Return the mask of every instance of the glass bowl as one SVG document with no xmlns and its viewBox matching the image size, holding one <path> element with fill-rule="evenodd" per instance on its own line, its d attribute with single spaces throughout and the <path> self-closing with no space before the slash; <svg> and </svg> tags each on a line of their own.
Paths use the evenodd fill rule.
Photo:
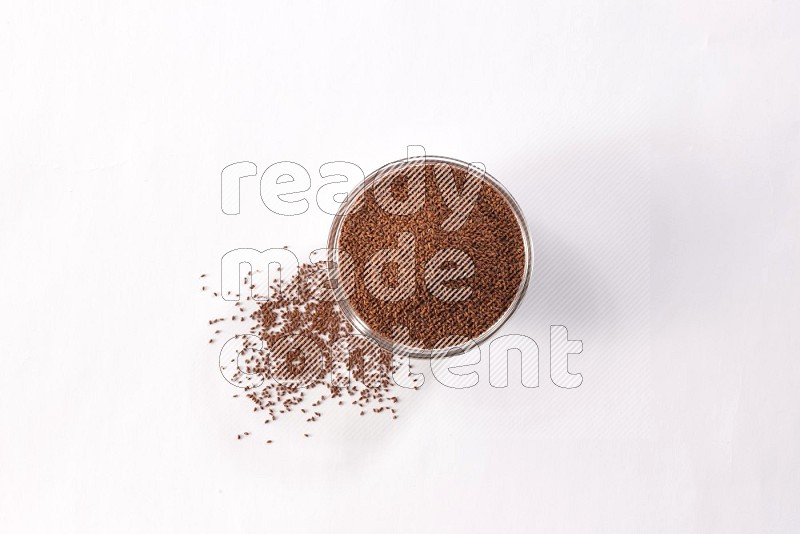
<svg viewBox="0 0 800 534">
<path fill-rule="evenodd" d="M 385 350 L 409 356 L 425 358 L 458 354 L 486 341 L 507 321 L 517 308 L 527 289 L 533 264 L 533 250 L 526 222 L 519 206 L 512 196 L 498 181 L 482 168 L 456 159 L 436 156 L 422 156 L 391 162 L 374 171 L 352 190 L 339 208 L 330 228 L 328 243 L 329 279 L 337 301 L 343 313 L 357 331 Z M 392 175 L 390 171 L 417 163 L 444 163 L 462 170 L 480 174 L 484 182 L 496 190 L 506 202 L 513 213 L 521 232 L 524 250 L 524 264 L 522 278 L 513 300 L 500 317 L 477 337 L 463 343 L 434 349 L 400 343 L 374 330 L 356 311 L 349 302 L 340 286 L 339 264 L 340 256 L 338 245 L 345 220 L 360 196 L 364 193 L 383 177 Z"/>
</svg>

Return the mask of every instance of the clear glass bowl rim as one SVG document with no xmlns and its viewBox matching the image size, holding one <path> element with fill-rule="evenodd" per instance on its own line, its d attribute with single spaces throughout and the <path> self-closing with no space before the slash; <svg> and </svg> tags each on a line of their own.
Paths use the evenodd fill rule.
<svg viewBox="0 0 800 534">
<path fill-rule="evenodd" d="M 527 224 L 520 208 L 516 201 L 503 185 L 487 171 L 463 161 L 452 158 L 439 156 L 422 156 L 398 160 L 385 164 L 371 173 L 348 194 L 345 200 L 339 207 L 330 228 L 328 240 L 328 261 L 332 264 L 327 273 L 338 305 L 349 322 L 362 334 L 384 349 L 392 352 L 419 358 L 427 358 L 459 354 L 481 344 L 490 338 L 513 314 L 519 305 L 527 290 L 533 265 L 534 255 Z M 356 199 L 373 185 L 375 181 L 392 169 L 414 163 L 444 163 L 464 169 L 479 169 L 484 180 L 498 191 L 510 207 L 521 230 L 523 240 L 525 260 L 522 281 L 511 304 L 497 320 L 478 337 L 457 345 L 430 349 L 395 342 L 372 329 L 355 311 L 342 293 L 338 283 L 338 263 L 339 252 L 337 246 L 345 218 Z"/>
</svg>

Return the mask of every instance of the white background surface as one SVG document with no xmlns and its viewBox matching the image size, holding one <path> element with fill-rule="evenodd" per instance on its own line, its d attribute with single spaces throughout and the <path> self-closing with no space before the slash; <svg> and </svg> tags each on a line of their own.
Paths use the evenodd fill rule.
<svg viewBox="0 0 800 534">
<path fill-rule="evenodd" d="M 12 2 L 0 7 L 0 143 L 2 279 L 0 405 L 0 530 L 7 532 L 383 532 L 797 532 L 800 528 L 800 374 L 798 332 L 800 117 L 798 106 L 800 5 L 795 2 L 559 2 L 505 3 L 302 3 L 133 4 Z M 260 204 L 257 178 L 244 182 L 241 216 L 229 217 L 219 211 L 219 172 L 230 163 L 250 159 L 262 171 L 274 161 L 293 160 L 308 168 L 316 191 L 319 165 L 332 160 L 354 161 L 367 171 L 403 156 L 407 144 L 423 144 L 430 153 L 483 163 L 515 196 L 526 213 L 537 255 L 531 288 L 520 310 L 501 332 L 530 335 L 541 347 L 540 388 L 491 389 L 484 357 L 480 384 L 472 390 L 447 390 L 428 381 L 418 393 L 404 396 L 398 421 L 358 417 L 355 411 L 329 410 L 307 440 L 305 425 L 287 420 L 267 433 L 220 376 L 206 321 L 227 307 L 199 291 L 199 273 L 218 275 L 220 255 L 233 248 L 289 245 L 299 255 L 324 245 L 331 218 L 314 208 L 299 218 L 279 218 Z M 585 380 L 577 390 L 559 389 L 548 380 L 550 324 L 564 324 L 585 349 L 569 363 Z M 244 429 L 255 433 L 251 440 L 234 439 Z"/>
</svg>

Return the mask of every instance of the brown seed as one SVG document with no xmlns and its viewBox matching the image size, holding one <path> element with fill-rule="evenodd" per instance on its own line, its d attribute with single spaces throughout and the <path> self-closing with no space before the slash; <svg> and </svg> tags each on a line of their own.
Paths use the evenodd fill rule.
<svg viewBox="0 0 800 534">
<path fill-rule="evenodd" d="M 375 174 L 375 181 L 358 195 L 360 209 L 343 214 L 337 248 L 346 251 L 352 259 L 353 269 L 348 270 L 343 282 L 354 287 L 347 303 L 369 327 L 388 339 L 394 339 L 396 328 L 402 326 L 407 329 L 408 343 L 428 350 L 446 336 L 458 335 L 476 339 L 493 326 L 512 304 L 524 282 L 527 257 L 524 232 L 511 204 L 494 184 L 464 165 L 453 163 L 411 161 L 385 168 Z M 382 249 L 401 250 L 400 236 L 406 236 L 406 247 L 410 250 L 412 239 L 414 264 L 410 266 L 410 278 L 404 283 L 397 263 L 387 266 L 382 273 L 389 287 L 407 283 L 413 291 L 404 299 L 384 299 L 373 295 L 367 284 L 367 266 L 376 252 Z M 449 179 L 458 192 L 473 191 L 475 200 L 461 226 L 449 226 L 453 213 L 440 186 Z M 396 215 L 384 209 L 385 203 L 377 196 L 382 187 L 402 203 L 416 183 L 422 199 L 414 212 Z M 462 264 L 471 264 L 473 274 L 464 279 L 452 280 L 446 284 L 419 283 L 434 265 L 444 272 Z M 430 287 L 437 287 L 439 296 L 434 295 Z"/>
<path fill-rule="evenodd" d="M 279 297 L 270 301 L 248 303 L 250 299 L 238 301 L 235 305 L 239 314 L 230 316 L 231 320 L 250 318 L 254 324 L 247 330 L 263 340 L 264 346 L 257 350 L 247 338 L 238 352 L 243 371 L 237 371 L 232 379 L 246 385 L 244 390 L 254 412 L 268 409 L 270 416 L 263 420 L 265 425 L 275 421 L 279 414 L 291 412 L 295 407 L 307 416 L 306 422 L 318 422 L 323 412 L 310 410 L 299 404 L 306 398 L 305 389 L 282 385 L 270 379 L 259 385 L 259 391 L 254 388 L 256 374 L 271 374 L 286 380 L 297 380 L 309 373 L 308 389 L 328 388 L 323 395 L 313 394 L 317 398 L 309 405 L 315 408 L 338 396 L 337 405 L 344 405 L 343 395 L 352 396 L 354 404 L 363 408 L 390 391 L 392 384 L 390 377 L 394 366 L 391 354 L 378 350 L 369 361 L 358 349 L 345 364 L 351 366 L 352 382 L 350 387 L 334 387 L 326 378 L 332 371 L 332 361 L 325 357 L 317 375 L 313 371 L 314 356 L 330 354 L 334 344 L 342 337 L 355 333 L 335 303 L 314 299 L 307 283 L 326 279 L 327 274 L 323 266 L 305 264 L 287 281 L 280 293 L 274 288 Z M 288 351 L 282 354 L 275 350 L 276 343 L 287 334 L 300 334 L 314 341 L 306 353 Z M 363 383 L 367 372 L 381 372 L 386 378 L 376 393 L 364 388 Z M 363 340 L 365 353 L 376 350 L 368 341 Z M 213 324 L 226 318 L 218 318 L 208 322 Z M 235 366 L 236 357 L 229 362 Z"/>
</svg>

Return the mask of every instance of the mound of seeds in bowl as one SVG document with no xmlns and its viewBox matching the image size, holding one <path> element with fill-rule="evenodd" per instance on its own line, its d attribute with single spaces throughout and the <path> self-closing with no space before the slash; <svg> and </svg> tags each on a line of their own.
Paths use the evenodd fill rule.
<svg viewBox="0 0 800 534">
<path fill-rule="evenodd" d="M 448 345 L 448 340 L 459 338 L 477 339 L 495 326 L 521 295 L 527 277 L 524 227 L 504 193 L 474 167 L 445 161 L 428 160 L 400 162 L 377 171 L 341 210 L 338 231 L 335 222 L 329 246 L 341 251 L 338 282 L 348 294 L 343 303 L 362 330 L 373 333 L 388 343 L 399 341 L 406 345 L 429 349 Z"/>
<path fill-rule="evenodd" d="M 243 389 L 233 397 L 247 399 L 254 411 L 265 414 L 264 424 L 270 424 L 295 411 L 307 423 L 314 423 L 324 415 L 324 408 L 335 406 L 349 407 L 363 415 L 382 414 L 397 418 L 398 397 L 392 394 L 394 384 L 392 376 L 399 363 L 390 352 L 381 349 L 363 336 L 357 335 L 333 299 L 321 298 L 330 288 L 324 263 L 303 264 L 284 287 L 279 287 L 275 279 L 271 287 L 273 298 L 263 301 L 247 298 L 234 304 L 235 314 L 210 320 L 215 336 L 224 335 L 220 325 L 233 323 L 235 329 L 243 322 L 249 326 L 246 333 L 236 335 L 225 343 L 220 358 L 221 371 L 228 381 Z M 248 432 L 237 435 L 239 439 L 250 436 Z M 208 342 L 215 343 L 222 338 L 212 337 Z M 251 280 L 244 279 L 245 287 Z"/>
</svg>

